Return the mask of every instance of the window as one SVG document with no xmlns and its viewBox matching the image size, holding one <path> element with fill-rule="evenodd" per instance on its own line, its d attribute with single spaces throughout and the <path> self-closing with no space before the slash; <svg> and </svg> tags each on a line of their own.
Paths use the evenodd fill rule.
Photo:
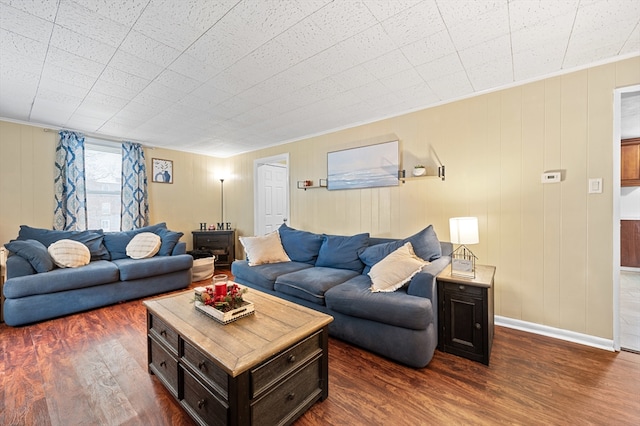
<svg viewBox="0 0 640 426">
<path fill-rule="evenodd" d="M 92 141 L 87 138 L 85 145 L 85 158 L 88 228 L 93 229 L 102 229 L 106 231 L 120 231 L 121 182 L 122 155 L 120 145 L 110 144 L 102 144 L 98 142 Z"/>
</svg>

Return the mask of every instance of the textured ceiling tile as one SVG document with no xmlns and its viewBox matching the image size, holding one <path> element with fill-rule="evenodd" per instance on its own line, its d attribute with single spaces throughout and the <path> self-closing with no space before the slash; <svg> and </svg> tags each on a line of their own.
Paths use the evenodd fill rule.
<svg viewBox="0 0 640 426">
<path fill-rule="evenodd" d="M 398 47 L 415 42 L 435 33 L 445 30 L 445 26 L 435 2 L 429 0 L 420 3 L 413 7 L 406 9 L 400 13 L 382 22 L 383 27 Z"/>
<path fill-rule="evenodd" d="M 85 90 L 91 89 L 96 82 L 96 78 L 85 74 L 83 74 L 64 68 L 58 66 L 49 61 L 48 60 L 43 69 L 42 75 L 42 79 L 52 82 L 58 82 L 66 86 L 79 88 Z"/>
<path fill-rule="evenodd" d="M 481 91 L 495 87 L 509 84 L 513 82 L 513 77 L 511 57 L 509 56 L 502 59 L 494 60 L 475 66 L 471 68 L 467 67 L 467 74 L 475 91 Z"/>
<path fill-rule="evenodd" d="M 508 10 L 506 2 L 465 2 L 469 7 L 471 11 L 478 11 L 473 15 L 456 13 L 450 14 L 443 12 L 443 19 L 449 30 L 453 42 L 457 50 L 464 50 L 503 36 L 508 36 L 510 32 L 509 23 Z M 494 7 L 487 7 L 490 5 Z"/>
<path fill-rule="evenodd" d="M 46 54 L 47 48 L 46 44 L 12 32 L 0 28 L 0 58 L 10 58 L 14 55 L 26 56 L 41 62 L 44 60 Z"/>
<path fill-rule="evenodd" d="M 380 80 L 382 84 L 383 84 L 391 90 L 395 91 L 399 91 L 408 87 L 415 86 L 425 82 L 415 69 L 411 68 L 393 75 L 388 76 Z"/>
<path fill-rule="evenodd" d="M 417 67 L 416 68 L 425 81 L 429 81 L 464 71 L 458 55 L 456 53 L 443 57 Z"/>
<path fill-rule="evenodd" d="M 118 50 L 113 56 L 109 64 L 109 66 L 119 70 L 148 80 L 152 80 L 158 76 L 162 71 L 163 67 L 153 63 L 144 60 L 121 50 Z"/>
<path fill-rule="evenodd" d="M 94 0 L 73 0 L 74 2 L 79 4 L 85 8 L 118 23 L 128 26 L 133 25 L 149 2 L 149 0 L 102 0 L 98 1 Z"/>
<path fill-rule="evenodd" d="M 440 100 L 454 99 L 460 97 L 473 93 L 473 89 L 464 70 L 456 73 L 450 74 L 427 81 L 429 85 Z"/>
<path fill-rule="evenodd" d="M 30 119 L 36 122 L 43 122 L 50 123 L 57 126 L 64 127 L 69 118 L 72 114 L 75 108 L 64 105 L 60 105 L 59 101 L 54 101 L 47 99 L 38 97 L 34 102 L 31 112 Z"/>
<path fill-rule="evenodd" d="M 631 53 L 637 54 L 640 50 L 640 25 L 637 25 L 632 32 L 624 45 L 620 51 L 620 54 L 633 54 Z"/>
<path fill-rule="evenodd" d="M 38 1 L 12 0 L 2 0 L 3 3 L 15 8 L 52 22 L 54 20 L 58 6 L 57 1 L 40 0 Z"/>
<path fill-rule="evenodd" d="M 171 70 L 201 82 L 206 81 L 220 72 L 225 68 L 223 68 L 214 64 L 209 64 L 189 54 L 183 53 L 167 68 Z"/>
<path fill-rule="evenodd" d="M 365 5 L 378 21 L 382 21 L 391 17 L 421 2 L 423 0 L 397 0 L 393 1 L 385 0 L 364 0 Z"/>
<path fill-rule="evenodd" d="M 350 93 L 356 96 L 360 99 L 364 101 L 372 99 L 379 98 L 386 95 L 390 91 L 385 85 L 378 81 L 375 81 L 351 90 Z"/>
<path fill-rule="evenodd" d="M 145 89 L 141 91 L 134 101 L 149 107 L 154 107 L 165 108 L 186 96 L 186 92 L 179 89 L 165 86 L 154 81 L 148 85 Z"/>
<path fill-rule="evenodd" d="M 311 19 L 320 27 L 323 32 L 330 34 L 331 41 L 335 43 L 344 40 L 357 34 L 373 25 L 377 24 L 377 20 L 363 3 L 359 1 L 352 1 L 348 2 L 332 2 L 311 15 Z"/>
<path fill-rule="evenodd" d="M 561 43 L 554 45 L 549 45 L 522 51 L 514 52 L 513 57 L 514 79 L 517 81 L 530 79 L 540 75 L 550 74 L 561 68 L 564 56 L 565 48 Z"/>
<path fill-rule="evenodd" d="M 178 89 L 182 92 L 186 92 L 187 93 L 193 91 L 201 85 L 200 81 L 193 79 L 189 77 L 170 70 L 165 70 L 156 78 L 155 82 L 167 87 Z"/>
<path fill-rule="evenodd" d="M 232 8 L 238 3 L 238 0 L 218 0 L 214 1 L 208 0 L 190 0 L 186 1 L 164 0 L 154 0 L 150 6 L 162 15 L 171 17 L 174 21 L 183 22 L 196 29 L 203 31 L 207 30 L 218 21 Z"/>
<path fill-rule="evenodd" d="M 332 76 L 333 79 L 340 82 L 340 84 L 348 90 L 354 88 L 370 83 L 377 80 L 377 78 L 365 65 L 367 64 L 362 64 L 341 72 Z"/>
<path fill-rule="evenodd" d="M 0 96 L 0 116 L 5 117 L 10 117 L 17 120 L 28 121 L 32 103 L 30 99 L 34 97 L 28 97 L 23 91 L 19 89 L 15 91 L 11 91 L 3 90 L 3 96 Z"/>
<path fill-rule="evenodd" d="M 97 80 L 91 90 L 96 93 L 109 95 L 117 97 L 122 99 L 126 99 L 130 100 L 134 98 L 140 92 L 137 89 L 129 88 L 116 84 L 101 77 Z"/>
<path fill-rule="evenodd" d="M 46 61 L 47 65 L 53 65 L 64 69 L 71 70 L 75 73 L 97 78 L 102 73 L 105 68 L 105 64 L 80 56 L 52 46 L 50 46 Z"/>
<path fill-rule="evenodd" d="M 515 52 L 534 49 L 547 46 L 561 46 L 563 50 L 566 49 L 571 31 L 571 25 L 566 25 L 568 14 L 551 18 L 547 21 L 513 31 L 511 36 L 512 50 Z"/>
<path fill-rule="evenodd" d="M 98 105 L 102 108 L 106 108 L 118 110 L 122 109 L 131 102 L 127 99 L 121 98 L 107 94 L 99 93 L 92 91 L 85 97 L 84 102 L 92 102 Z"/>
<path fill-rule="evenodd" d="M 53 23 L 0 2 L 0 28 L 43 43 L 48 43 L 53 27 Z"/>
<path fill-rule="evenodd" d="M 143 90 L 151 81 L 122 71 L 108 65 L 104 70 L 100 77 L 107 82 L 121 86 L 132 90 L 139 91 Z"/>
<path fill-rule="evenodd" d="M 132 31 L 127 35 L 120 48 L 121 50 L 141 58 L 149 62 L 165 67 L 172 63 L 182 52 L 158 41 L 150 38 L 136 31 Z"/>
<path fill-rule="evenodd" d="M 363 65 L 367 70 L 377 78 L 380 79 L 387 76 L 396 75 L 401 72 L 412 69 L 412 66 L 400 50 L 394 50 L 365 63 Z"/>
<path fill-rule="evenodd" d="M 401 50 L 412 64 L 415 66 L 427 63 L 456 52 L 456 50 L 450 37 L 448 31 L 444 30 L 428 36 L 411 44 L 403 46 Z"/>
<path fill-rule="evenodd" d="M 60 4 L 58 12 L 56 16 L 56 24 L 66 28 L 78 34 L 82 34 L 83 38 L 88 38 L 115 47 L 120 45 L 129 30 L 127 26 L 118 23 L 106 17 L 93 13 L 88 9 L 70 0 L 60 0 Z"/>
<path fill-rule="evenodd" d="M 271 40 L 260 47 L 250 54 L 236 63 L 231 69 L 242 74 L 244 79 L 253 85 L 263 81 L 275 75 L 300 62 L 302 58 L 298 55 L 296 51 L 284 46 L 276 40 Z"/>
<path fill-rule="evenodd" d="M 529 28 L 533 26 L 547 26 L 546 24 L 551 21 L 564 28 L 572 26 L 576 13 L 579 2 L 579 0 L 566 0 L 542 1 L 520 0 L 510 0 L 509 5 L 509 14 L 511 31 L 514 32 Z M 561 18 L 560 22 L 557 18 Z"/>
<path fill-rule="evenodd" d="M 281 97 L 283 93 L 294 91 L 323 79 L 328 76 L 320 72 L 306 62 L 303 62 L 291 67 L 251 88 L 252 89 L 256 88 L 262 92 L 267 96 L 274 97 Z"/>
<path fill-rule="evenodd" d="M 478 46 L 459 51 L 459 55 L 463 65 L 466 68 L 470 68 L 477 67 L 486 63 L 496 61 L 511 56 L 511 51 L 510 36 L 502 36 L 495 39 L 490 40 Z"/>
<path fill-rule="evenodd" d="M 87 129 L 92 132 L 96 131 L 105 123 L 104 119 L 93 117 L 85 116 L 76 112 L 70 117 L 66 123 L 66 127 L 73 128 L 78 128 Z"/>
<path fill-rule="evenodd" d="M 166 9 L 165 4 L 173 4 L 180 5 L 180 3 L 169 1 L 155 1 L 149 3 L 145 10 L 133 27 L 134 30 L 150 38 L 158 41 L 177 50 L 182 51 L 194 42 L 204 31 L 194 27 L 183 21 L 176 20 L 170 11 Z"/>
<path fill-rule="evenodd" d="M 318 53 L 335 44 L 330 35 L 324 32 L 310 17 L 301 21 L 281 34 L 276 38 L 282 45 L 295 52 L 300 58 L 308 58 Z"/>
<path fill-rule="evenodd" d="M 264 35 L 266 39 L 270 39 L 278 35 L 298 22 L 309 13 L 304 11 L 298 6 L 301 2 L 296 2 L 276 0 L 262 0 L 260 1 L 246 1 L 240 2 L 233 12 L 238 14 L 240 18 Z"/>
<path fill-rule="evenodd" d="M 77 33 L 66 28 L 56 25 L 54 28 L 50 44 L 55 47 L 68 52 L 87 59 L 104 64 L 107 64 L 115 52 L 116 48 L 105 43 L 84 37 Z"/>
</svg>

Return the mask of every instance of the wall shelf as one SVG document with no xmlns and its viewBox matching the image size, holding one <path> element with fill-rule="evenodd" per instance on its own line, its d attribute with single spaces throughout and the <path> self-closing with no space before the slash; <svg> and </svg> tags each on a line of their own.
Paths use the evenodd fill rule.
<svg viewBox="0 0 640 426">
<path fill-rule="evenodd" d="M 445 166 L 443 165 L 437 168 L 438 174 L 436 175 L 408 176 L 406 176 L 406 170 L 399 171 L 399 175 L 398 179 L 402 182 L 418 180 L 427 179 L 439 179 L 445 182 Z"/>
<path fill-rule="evenodd" d="M 319 179 L 318 184 L 313 185 L 313 181 L 309 180 L 307 180 L 297 181 L 297 189 L 302 189 L 306 191 L 307 189 L 326 188 L 327 186 L 327 179 Z"/>
</svg>

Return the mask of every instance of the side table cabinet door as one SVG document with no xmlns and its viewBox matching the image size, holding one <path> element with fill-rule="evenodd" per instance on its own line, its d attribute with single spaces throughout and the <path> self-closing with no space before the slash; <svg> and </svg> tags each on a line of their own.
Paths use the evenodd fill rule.
<svg viewBox="0 0 640 426">
<path fill-rule="evenodd" d="M 484 304 L 482 299 L 457 292 L 445 291 L 444 298 L 444 309 L 450 311 L 445 314 L 445 344 L 451 352 L 468 357 L 475 360 L 482 361 L 483 357 L 483 331 L 485 314 L 484 311 Z"/>
</svg>

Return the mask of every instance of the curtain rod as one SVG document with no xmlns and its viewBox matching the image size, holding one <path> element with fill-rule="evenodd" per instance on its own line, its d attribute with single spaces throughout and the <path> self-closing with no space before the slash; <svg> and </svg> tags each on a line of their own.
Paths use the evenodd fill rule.
<svg viewBox="0 0 640 426">
<path fill-rule="evenodd" d="M 108 142 L 114 143 L 118 143 L 120 144 L 126 140 L 122 139 L 118 139 L 110 138 L 91 133 L 80 132 L 82 133 L 87 137 L 92 139 L 96 139 Z M 43 128 L 44 133 L 45 132 L 53 132 L 57 133 L 61 130 L 59 130 L 48 128 Z M 147 146 L 141 144 L 142 147 L 146 149 L 154 149 L 154 147 Z"/>
</svg>

